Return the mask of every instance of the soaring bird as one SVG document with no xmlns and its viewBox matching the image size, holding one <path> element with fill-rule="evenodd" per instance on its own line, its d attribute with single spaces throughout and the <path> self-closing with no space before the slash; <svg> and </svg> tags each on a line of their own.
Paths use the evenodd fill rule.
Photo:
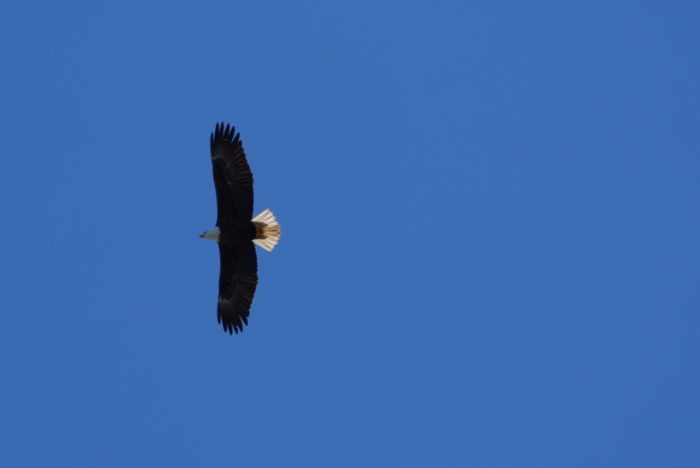
<svg viewBox="0 0 700 468">
<path fill-rule="evenodd" d="M 273 213 L 267 208 L 253 218 L 253 177 L 244 152 L 240 135 L 231 124 L 217 123 L 210 139 L 210 145 L 217 204 L 217 220 L 214 228 L 201 234 L 199 237 L 216 241 L 219 247 L 220 261 L 219 293 L 217 307 L 217 320 L 229 334 L 238 333 L 247 324 L 251 306 L 258 282 L 255 244 L 270 252 L 278 242 L 281 232 L 280 227 Z"/>
</svg>

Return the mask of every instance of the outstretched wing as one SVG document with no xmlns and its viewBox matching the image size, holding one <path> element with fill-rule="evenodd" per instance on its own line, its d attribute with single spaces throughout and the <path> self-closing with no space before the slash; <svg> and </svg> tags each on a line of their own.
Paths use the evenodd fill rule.
<svg viewBox="0 0 700 468">
<path fill-rule="evenodd" d="M 233 220 L 243 220 L 248 221 L 252 218 L 253 206 L 253 178 L 244 152 L 240 135 L 235 132 L 235 128 L 222 122 L 216 125 L 215 131 L 211 134 L 210 142 L 213 171 L 217 200 L 217 225 L 221 225 Z"/>
<path fill-rule="evenodd" d="M 242 331 L 244 324 L 247 325 L 250 308 L 255 292 L 258 280 L 257 269 L 257 260 L 255 248 L 253 242 L 244 242 L 238 245 L 225 245 L 219 244 L 220 256 L 220 268 L 219 291 L 217 314 L 218 321 L 223 324 L 224 330 L 230 333 Z"/>
</svg>

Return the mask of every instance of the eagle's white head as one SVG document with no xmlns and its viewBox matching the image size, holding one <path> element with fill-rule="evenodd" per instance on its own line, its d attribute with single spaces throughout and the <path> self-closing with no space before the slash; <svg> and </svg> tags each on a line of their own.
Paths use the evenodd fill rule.
<svg viewBox="0 0 700 468">
<path fill-rule="evenodd" d="M 218 242 L 220 239 L 220 229 L 217 227 L 214 228 L 201 234 L 199 237 L 202 238 L 213 240 Z"/>
</svg>

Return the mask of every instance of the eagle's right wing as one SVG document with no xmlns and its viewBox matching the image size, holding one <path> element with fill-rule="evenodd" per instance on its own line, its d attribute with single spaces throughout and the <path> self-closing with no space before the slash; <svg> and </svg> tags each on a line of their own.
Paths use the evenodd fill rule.
<svg viewBox="0 0 700 468">
<path fill-rule="evenodd" d="M 244 152 L 240 135 L 235 132 L 235 128 L 223 123 L 216 125 L 215 131 L 211 135 L 210 140 L 211 156 L 213 167 L 213 173 L 217 199 L 217 225 L 220 226 L 233 219 L 249 221 L 252 219 L 253 207 L 253 177 Z"/>
<path fill-rule="evenodd" d="M 254 244 L 250 242 L 244 242 L 238 245 L 226 245 L 219 244 L 220 256 L 220 268 L 219 291 L 217 310 L 218 321 L 223 324 L 224 330 L 230 333 L 242 331 L 244 324 L 247 325 L 250 308 L 258 282 L 257 267 L 257 258 Z"/>
</svg>

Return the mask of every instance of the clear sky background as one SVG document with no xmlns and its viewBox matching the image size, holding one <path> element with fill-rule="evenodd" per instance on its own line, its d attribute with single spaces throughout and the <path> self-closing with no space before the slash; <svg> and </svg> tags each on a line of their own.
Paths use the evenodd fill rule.
<svg viewBox="0 0 700 468">
<path fill-rule="evenodd" d="M 0 416 L 0 465 L 8 467 L 700 467 L 700 183 L 700 5 L 696 2 L 545 1 L 413 2 L 162 2 L 5 2 L 0 9 L 0 353 L 3 361 Z M 271 207 L 284 227 L 281 242 L 272 255 L 259 250 L 260 281 L 248 329 L 232 338 L 216 323 L 218 256 L 216 245 L 196 237 L 215 223 L 215 200 L 208 146 L 209 134 L 220 119 L 235 124 L 242 134 L 256 181 L 256 212 Z"/>
</svg>

